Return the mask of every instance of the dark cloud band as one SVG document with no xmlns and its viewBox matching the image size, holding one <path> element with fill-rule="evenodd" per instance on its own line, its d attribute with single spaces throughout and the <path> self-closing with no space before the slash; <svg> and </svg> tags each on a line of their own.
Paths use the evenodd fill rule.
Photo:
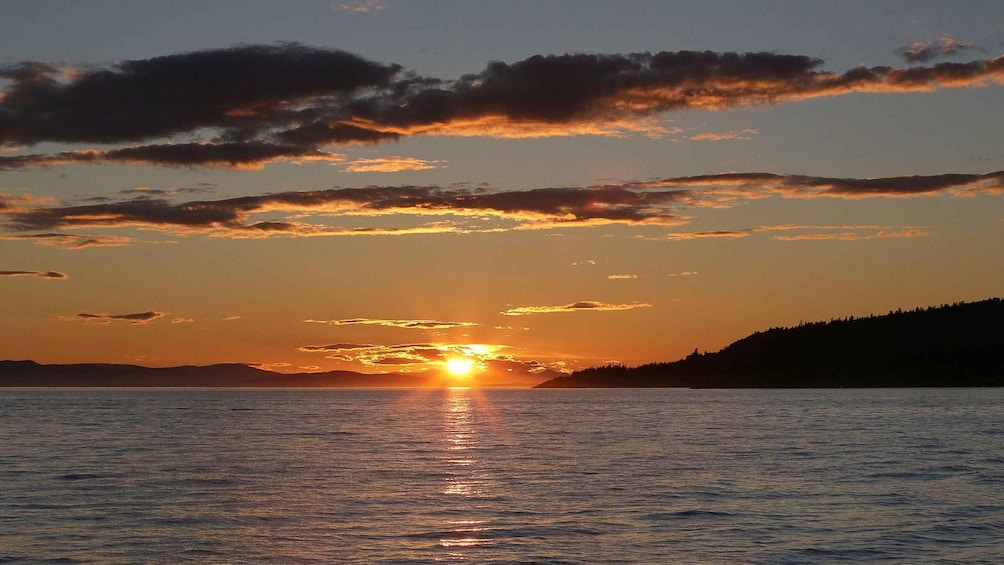
<svg viewBox="0 0 1004 565">
<path fill-rule="evenodd" d="M 257 167 L 276 160 L 336 158 L 321 146 L 390 141 L 411 135 L 481 135 L 496 136 L 561 135 L 646 129 L 645 121 L 662 113 L 695 108 L 715 109 L 758 105 L 859 92 L 912 92 L 1004 82 L 1004 58 L 900 69 L 881 66 L 856 68 L 840 74 L 822 70 L 822 60 L 806 56 L 770 53 L 662 52 L 654 53 L 537 55 L 515 63 L 492 62 L 479 72 L 448 81 L 405 72 L 398 65 L 376 63 L 343 51 L 282 43 L 207 50 L 122 62 L 107 68 L 66 69 L 35 61 L 0 67 L 0 77 L 11 82 L 0 98 L 0 146 L 30 146 L 41 142 L 141 144 L 102 151 L 67 152 L 53 155 L 16 155 L 0 158 L 0 168 L 107 162 L 193 166 Z M 939 44 L 938 53 L 958 53 L 967 47 L 956 42 Z M 929 57 L 924 48 L 911 57 Z M 209 142 L 195 141 L 208 134 L 214 138 Z M 181 135 L 190 139 L 169 145 Z"/>
</svg>

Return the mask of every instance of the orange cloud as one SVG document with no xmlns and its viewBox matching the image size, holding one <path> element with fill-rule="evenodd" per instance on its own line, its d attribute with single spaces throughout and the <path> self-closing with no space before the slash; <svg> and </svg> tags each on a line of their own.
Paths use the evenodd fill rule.
<svg viewBox="0 0 1004 565">
<path fill-rule="evenodd" d="M 868 240 L 892 238 L 905 238 L 924 237 L 932 234 L 931 232 L 915 229 L 904 229 L 897 231 L 891 231 L 881 230 L 868 232 L 856 231 L 828 232 L 803 233 L 801 234 L 772 236 L 772 239 L 783 241 L 826 240 L 851 241 Z"/>
<path fill-rule="evenodd" d="M 635 274 L 613 274 L 607 276 L 608 279 L 615 280 L 626 280 L 637 279 L 640 277 Z"/>
<path fill-rule="evenodd" d="M 132 238 L 124 236 L 67 234 L 61 233 L 43 233 L 41 234 L 19 235 L 0 235 L 0 240 L 17 241 L 26 241 L 46 246 L 68 249 L 83 249 L 93 247 L 120 247 L 129 245 L 133 242 Z"/>
<path fill-rule="evenodd" d="M 323 324 L 336 326 L 351 325 L 374 325 L 407 329 L 418 329 L 423 330 L 444 329 L 479 326 L 480 324 L 473 322 L 452 322 L 432 320 L 396 320 L 384 319 L 350 318 L 352 319 L 330 320 L 318 320 L 312 319 L 304 320 L 305 323 Z"/>
<path fill-rule="evenodd" d="M 923 63 L 934 59 L 953 56 L 975 48 L 973 44 L 959 42 L 955 38 L 945 35 L 934 41 L 928 42 L 917 41 L 912 43 L 908 46 L 897 50 L 897 53 L 907 61 L 913 63 Z"/>
<path fill-rule="evenodd" d="M 387 172 L 420 171 L 436 169 L 445 167 L 444 161 L 436 160 L 426 160 L 415 158 L 393 156 L 395 157 L 363 159 L 356 159 L 349 162 L 343 170 L 346 172 Z"/>
<path fill-rule="evenodd" d="M 591 312 L 602 311 L 619 311 L 651 307 L 651 304 L 643 303 L 617 304 L 610 304 L 597 301 L 581 301 L 568 304 L 555 306 L 527 306 L 512 308 L 499 313 L 502 315 L 509 316 L 519 316 L 537 314 L 580 312 L 587 311 Z"/>
</svg>

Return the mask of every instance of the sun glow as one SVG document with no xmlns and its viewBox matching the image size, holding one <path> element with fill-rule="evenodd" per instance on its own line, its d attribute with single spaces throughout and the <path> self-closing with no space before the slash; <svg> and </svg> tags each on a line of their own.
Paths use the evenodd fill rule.
<svg viewBox="0 0 1004 565">
<path fill-rule="evenodd" d="M 446 365 L 447 371 L 454 376 L 468 376 L 472 370 L 475 362 L 471 359 L 465 358 L 452 358 L 446 361 Z"/>
</svg>

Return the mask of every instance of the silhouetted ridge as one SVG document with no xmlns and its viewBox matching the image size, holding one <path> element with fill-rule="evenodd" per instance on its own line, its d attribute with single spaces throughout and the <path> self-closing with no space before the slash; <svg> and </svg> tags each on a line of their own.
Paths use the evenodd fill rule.
<svg viewBox="0 0 1004 565">
<path fill-rule="evenodd" d="M 838 319 L 758 332 L 731 344 L 719 352 L 702 354 L 697 352 L 675 362 L 650 364 L 637 367 L 611 366 L 591 368 L 545 382 L 540 387 L 900 387 L 927 386 L 1004 386 L 1004 300 L 995 298 L 984 301 L 894 312 L 881 316 Z"/>
<path fill-rule="evenodd" d="M 365 374 L 348 371 L 335 371 L 315 373 L 281 374 L 235 363 L 204 366 L 186 366 L 155 368 L 121 364 L 59 364 L 45 365 L 30 361 L 0 361 L 0 386 L 13 387 L 259 387 L 401 387 L 426 385 L 428 380 L 405 374 Z"/>
</svg>

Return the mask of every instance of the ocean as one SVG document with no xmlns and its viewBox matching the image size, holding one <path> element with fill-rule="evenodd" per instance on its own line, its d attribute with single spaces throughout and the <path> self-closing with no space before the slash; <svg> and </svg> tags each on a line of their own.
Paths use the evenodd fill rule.
<svg viewBox="0 0 1004 565">
<path fill-rule="evenodd" d="M 750 390 L 620 389 L 536 390 L 454 389 L 400 390 L 0 389 L 0 563 L 723 563 L 1000 563 L 1004 555 L 1004 389 Z"/>
</svg>

